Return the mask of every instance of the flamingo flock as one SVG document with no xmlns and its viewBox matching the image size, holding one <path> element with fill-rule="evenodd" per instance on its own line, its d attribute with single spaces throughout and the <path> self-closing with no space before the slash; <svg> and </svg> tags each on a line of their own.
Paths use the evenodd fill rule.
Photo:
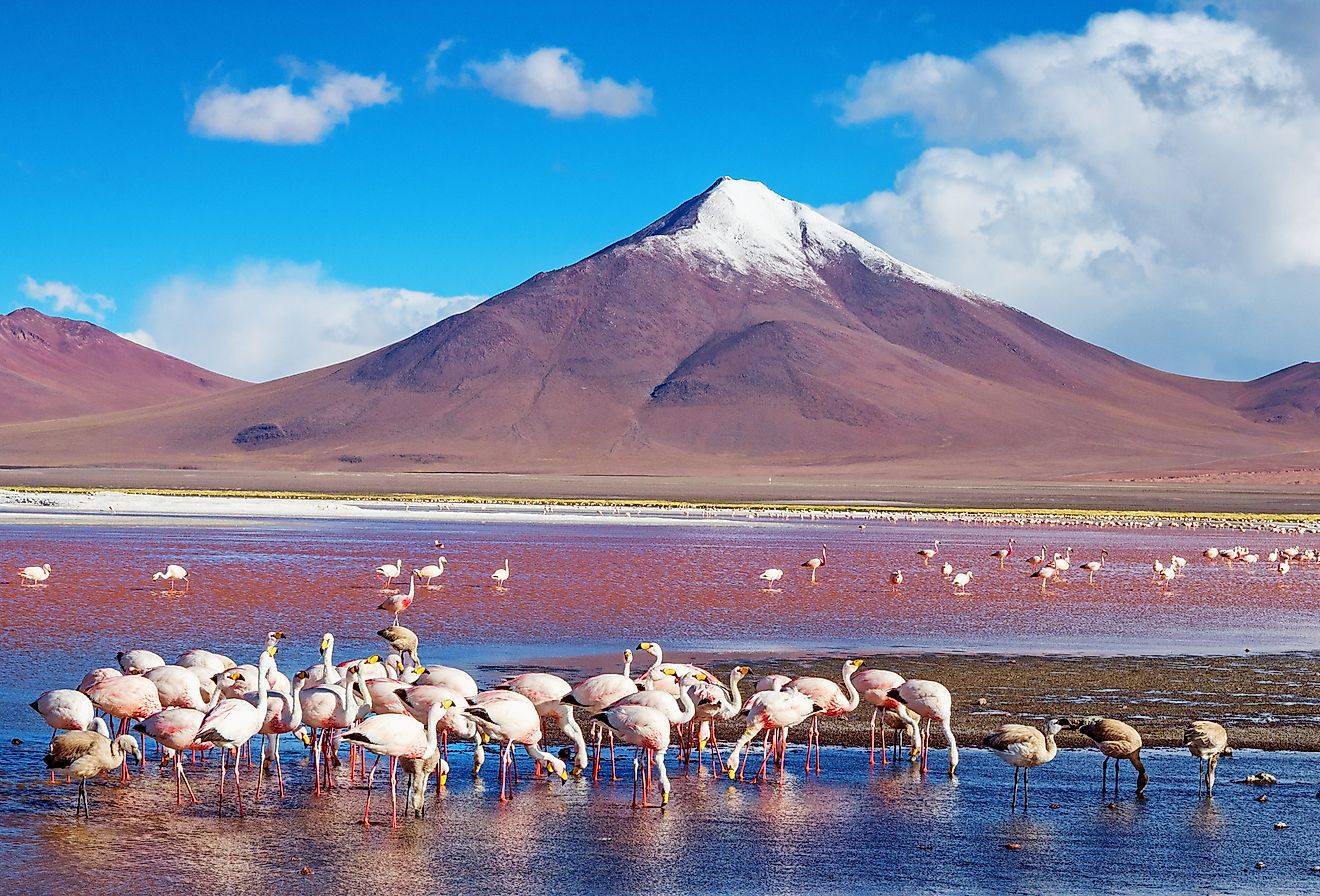
<svg viewBox="0 0 1320 896">
<path fill-rule="evenodd" d="M 130 761 L 143 765 L 149 738 L 173 773 L 177 805 L 197 803 L 196 764 L 212 754 L 219 762 L 215 810 L 222 815 L 231 776 L 234 811 L 240 818 L 260 799 L 267 774 L 285 799 L 280 739 L 292 735 L 311 752 L 311 789 L 315 795 L 342 785 L 345 760 L 350 781 L 365 784 L 364 824 L 371 824 L 370 802 L 379 761 L 387 760 L 392 824 L 398 824 L 398 767 L 407 773 L 405 814 L 422 817 L 430 777 L 441 790 L 451 772 L 450 740 L 471 742 L 473 776 L 481 775 L 488 743 L 498 746 L 498 799 L 514 800 L 519 784 L 515 750 L 521 748 L 548 783 L 574 776 L 618 779 L 615 747 L 620 743 L 633 749 L 633 805 L 668 805 L 672 791 L 668 768 L 670 758 L 736 780 L 748 781 L 749 755 L 760 737 L 760 762 L 750 781 L 785 780 L 789 735 L 794 728 L 805 728 L 804 774 L 821 774 L 822 718 L 841 718 L 870 705 L 870 763 L 875 764 L 877 730 L 882 764 L 890 763 L 890 734 L 925 774 L 934 735 L 944 741 L 950 778 L 960 765 L 953 696 L 941 682 L 909 678 L 850 657 L 834 677 L 766 675 L 744 696 L 749 666 L 733 665 L 723 678 L 705 667 L 671 660 L 657 641 L 643 641 L 622 653 L 622 667 L 573 682 L 545 670 L 512 675 L 484 690 L 468 670 L 422 661 L 422 639 L 399 621 L 423 589 L 445 574 L 445 556 L 437 562 L 409 570 L 401 559 L 374 569 L 386 589 L 407 571 L 408 591 L 392 591 L 379 606 L 391 623 L 377 632 L 389 651 L 335 662 L 333 633 L 321 637 L 319 661 L 289 677 L 277 667 L 277 655 L 287 640 L 284 631 L 269 632 L 245 665 L 209 647 L 190 647 L 170 663 L 162 652 L 142 647 L 117 653 L 115 663 L 90 670 L 75 685 L 48 689 L 30 704 L 53 729 L 45 766 L 78 781 L 76 814 L 89 815 L 87 781 L 115 771 L 126 785 L 131 779 Z M 1018 723 L 1005 724 L 985 738 L 982 746 L 1015 770 L 1010 807 L 1027 807 L 1031 772 L 1056 758 L 1061 734 L 1075 731 L 1103 754 L 1102 792 L 1118 788 L 1120 763 L 1132 765 L 1138 795 L 1148 787 L 1140 732 L 1118 719 L 1053 718 L 1041 729 Z M 1200 787 L 1211 796 L 1218 759 L 1231 753 L 1223 726 L 1202 719 L 1189 725 L 1183 741 L 1198 762 Z M 1044 593 L 1073 567 L 1071 547 L 1050 553 L 1045 547 L 1026 560 Z M 1316 552 L 1296 547 L 1269 553 L 1280 579 L 1298 564 L 1317 562 Z M 1152 562 L 1152 573 L 1163 588 L 1186 572 L 1187 559 L 1175 555 Z M 946 560 L 938 570 L 959 597 L 967 594 L 977 575 Z M 1205 550 L 1205 562 L 1250 565 L 1257 554 L 1239 546 Z M 19 571 L 22 587 L 45 587 L 52 566 L 44 564 Z M 189 589 L 189 572 L 177 563 L 151 577 Z M 1108 550 L 1077 566 L 1091 582 L 1107 568 Z M 824 544 L 818 556 L 800 564 L 816 583 L 829 558 Z M 786 577 L 781 568 L 769 567 L 757 577 L 773 593 Z M 1013 556 L 1013 539 L 989 556 L 1002 570 Z M 499 591 L 508 587 L 509 559 L 490 576 Z M 941 542 L 915 551 L 926 566 L 940 554 Z M 258 769 L 250 797 L 244 795 L 243 766 Z M 726 756 L 719 742 L 720 726 L 737 731 Z M 640 673 L 633 672 L 634 649 L 651 660 Z M 895 592 L 906 583 L 901 569 L 887 577 Z M 548 746 L 551 734 L 563 739 L 562 749 Z M 377 757 L 368 771 L 366 753 Z"/>
</svg>

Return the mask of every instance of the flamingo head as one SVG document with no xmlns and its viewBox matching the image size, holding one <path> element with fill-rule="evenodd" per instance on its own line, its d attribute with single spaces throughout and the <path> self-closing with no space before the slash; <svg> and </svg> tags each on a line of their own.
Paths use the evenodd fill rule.
<svg viewBox="0 0 1320 896">
<path fill-rule="evenodd" d="M 363 661 L 367 664 L 378 664 L 382 661 L 380 655 L 372 655 L 368 657 Z"/>
<path fill-rule="evenodd" d="M 733 671 L 734 676 L 737 680 L 741 680 L 751 674 L 751 667 L 744 665 L 736 667 Z"/>
<path fill-rule="evenodd" d="M 333 636 L 329 633 L 325 633 L 320 645 L 320 651 L 323 653 L 332 647 L 333 643 Z"/>
<path fill-rule="evenodd" d="M 849 671 L 854 672 L 864 664 L 864 660 L 860 658 L 849 659 L 846 665 L 851 670 Z"/>
<path fill-rule="evenodd" d="M 1061 732 L 1064 728 L 1063 722 L 1067 720 L 1061 719 L 1050 719 L 1046 725 L 1045 732 L 1047 736 L 1054 736 Z"/>
<path fill-rule="evenodd" d="M 640 642 L 637 649 L 651 654 L 653 656 L 659 656 L 659 645 L 654 642 Z"/>
<path fill-rule="evenodd" d="M 304 670 L 298 672 L 295 676 L 295 681 L 298 682 L 306 681 L 308 678 L 307 672 Z"/>
<path fill-rule="evenodd" d="M 296 739 L 300 741 L 304 746 L 310 748 L 312 745 L 312 739 L 304 727 L 299 726 L 299 728 L 293 733 Z"/>
</svg>

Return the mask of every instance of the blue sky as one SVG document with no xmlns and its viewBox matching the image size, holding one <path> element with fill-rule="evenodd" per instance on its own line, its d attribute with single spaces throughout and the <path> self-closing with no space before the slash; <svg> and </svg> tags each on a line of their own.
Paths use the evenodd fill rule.
<svg viewBox="0 0 1320 896">
<path fill-rule="evenodd" d="M 1319 258 L 1243 245 L 1252 235 L 1229 231 L 1210 257 L 1197 256 L 1207 216 L 1260 202 L 1259 190 L 1240 181 L 1261 158 L 1223 157 L 1224 201 L 1162 195 L 1152 204 L 1115 169 L 1159 185 L 1168 138 L 1097 155 L 1095 134 L 1114 134 L 1112 123 L 1086 120 L 1087 94 L 1066 75 L 1095 69 L 1094 46 L 1126 27 L 1149 52 L 1119 73 L 1150 107 L 1183 117 L 1143 125 L 1194 130 L 1221 113 L 1294 118 L 1268 149 L 1301 153 L 1313 111 L 1306 34 L 1238 7 L 1183 11 L 1155 5 L 858 2 L 816 4 L 508 4 L 398 4 L 382 15 L 355 4 L 93 5 L 5 4 L 0 19 L 11 40 L 3 57 L 5 139 L 0 140 L 0 311 L 27 305 L 89 318 L 221 371 L 257 379 L 336 360 L 397 338 L 546 269 L 566 265 L 637 229 L 724 174 L 763 181 L 782 195 L 820 207 L 898 256 L 1145 362 L 1196 374 L 1250 377 L 1304 358 L 1306 343 L 1270 344 L 1265 327 L 1248 342 L 1205 343 L 1224 302 L 1246 302 L 1242 285 L 1268 277 L 1269 294 L 1305 302 Z M 1268 72 L 1243 70 L 1239 84 L 1278 83 L 1273 106 L 1260 109 L 1212 72 L 1257 53 L 1234 42 L 1245 34 L 1278 55 Z M 1034 95 L 1071 82 L 1079 92 L 1051 100 L 1061 112 L 1024 126 Z M 1014 68 L 1048 57 L 1064 74 L 1043 84 L 1015 81 Z M 1184 94 L 1187 56 L 1203 44 L 1212 66 L 1191 72 L 1214 89 Z M 1206 316 L 1185 335 L 1158 338 L 1162 314 L 1195 314 Z M 1240 248 L 1246 260 L 1231 275 L 1232 295 L 1209 295 L 1226 277 L 1216 266 Z M 999 119 L 961 106 L 970 94 L 1001 110 Z M 1266 200 L 1288 206 L 1295 185 L 1274 185 Z M 1187 202 L 1184 214 L 1142 212 Z M 1222 135 L 1205 132 L 1212 159 Z"/>
</svg>

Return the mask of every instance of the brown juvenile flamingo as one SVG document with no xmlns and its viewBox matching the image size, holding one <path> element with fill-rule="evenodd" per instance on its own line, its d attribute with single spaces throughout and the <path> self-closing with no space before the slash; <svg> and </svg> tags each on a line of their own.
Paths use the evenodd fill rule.
<svg viewBox="0 0 1320 896">
<path fill-rule="evenodd" d="M 1233 754 L 1228 745 L 1227 730 L 1221 724 L 1211 721 L 1193 721 L 1184 732 L 1183 742 L 1191 754 L 1199 760 L 1198 792 L 1203 788 L 1207 797 L 1212 796 L 1216 767 L 1221 756 Z"/>
<path fill-rule="evenodd" d="M 48 768 L 65 770 L 79 780 L 77 814 L 89 815 L 86 785 L 88 779 L 119 767 L 125 760 L 126 755 L 140 758 L 137 741 L 130 735 L 123 735 L 111 741 L 104 721 L 94 720 L 92 730 L 74 731 L 59 735 L 53 740 L 43 761 Z"/>
<path fill-rule="evenodd" d="M 1056 735 L 1063 729 L 1060 721 L 1056 719 L 1048 722 L 1044 734 L 1032 726 L 1013 724 L 1002 725 L 983 739 L 983 745 L 1002 760 L 1015 768 L 1015 773 L 1011 808 L 1015 808 L 1020 774 L 1022 780 L 1023 798 L 1022 809 L 1027 810 L 1029 793 L 1029 770 L 1054 760 L 1057 753 Z"/>
<path fill-rule="evenodd" d="M 1148 777 L 1140 756 L 1140 751 L 1143 745 L 1141 735 L 1131 726 L 1118 720 L 1096 717 L 1086 717 L 1078 719 L 1058 719 L 1059 724 L 1064 728 L 1077 731 L 1090 739 L 1100 750 L 1105 757 L 1102 769 L 1102 796 L 1107 790 L 1109 760 L 1114 759 L 1114 795 L 1117 795 L 1119 762 L 1129 760 L 1137 771 L 1136 792 L 1140 797 L 1148 783 Z"/>
</svg>

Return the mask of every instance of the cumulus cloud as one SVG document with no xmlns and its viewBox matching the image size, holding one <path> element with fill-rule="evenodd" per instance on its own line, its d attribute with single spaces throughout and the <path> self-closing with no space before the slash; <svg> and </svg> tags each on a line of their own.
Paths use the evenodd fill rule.
<svg viewBox="0 0 1320 896">
<path fill-rule="evenodd" d="M 404 338 L 442 318 L 469 309 L 484 300 L 479 296 L 444 296 L 401 288 L 370 288 L 340 282 L 326 276 L 319 263 L 245 261 L 219 279 L 175 276 L 154 287 L 146 298 L 140 332 L 159 349 L 218 372 L 249 380 L 262 381 L 346 360 Z"/>
<path fill-rule="evenodd" d="M 914 122 L 932 145 L 898 175 L 891 187 L 823 210 L 901 258 L 1148 363 L 1204 375 L 1255 375 L 1310 356 L 1315 342 L 1300 329 L 1279 324 L 1315 307 L 1314 278 L 1320 271 L 1320 104 L 1301 59 L 1245 20 L 1222 20 L 1195 11 L 1163 15 L 1124 12 L 1094 17 L 1081 33 L 1012 38 L 967 59 L 925 54 L 877 65 L 849 82 L 839 120 L 853 126 L 890 118 Z"/>
<path fill-rule="evenodd" d="M 322 66 L 308 92 L 295 94 L 292 82 L 242 91 L 223 85 L 208 89 L 197 99 L 190 121 L 190 129 L 194 134 L 215 139 L 242 140 L 274 144 L 313 144 L 324 140 L 336 126 L 347 123 L 351 113 L 358 109 L 391 103 L 399 99 L 399 90 L 382 74 L 368 76 L 340 71 L 329 66 Z M 301 73 L 301 66 L 293 62 L 290 75 Z"/>
<path fill-rule="evenodd" d="M 20 289 L 27 298 L 45 305 L 56 314 L 75 314 L 103 321 L 107 313 L 115 309 L 115 301 L 109 297 L 98 293 L 86 293 L 75 285 L 53 280 L 39 282 L 30 276 L 26 276 L 20 285 Z"/>
<path fill-rule="evenodd" d="M 627 118 L 649 113 L 652 109 L 652 90 L 635 80 L 624 85 L 608 77 L 593 80 L 583 77 L 583 63 L 564 48 L 541 48 L 523 57 L 508 53 L 491 63 L 470 62 L 465 66 L 466 82 L 475 84 L 504 99 L 524 105 L 549 111 L 554 117 L 577 118 L 590 114 Z"/>
</svg>

